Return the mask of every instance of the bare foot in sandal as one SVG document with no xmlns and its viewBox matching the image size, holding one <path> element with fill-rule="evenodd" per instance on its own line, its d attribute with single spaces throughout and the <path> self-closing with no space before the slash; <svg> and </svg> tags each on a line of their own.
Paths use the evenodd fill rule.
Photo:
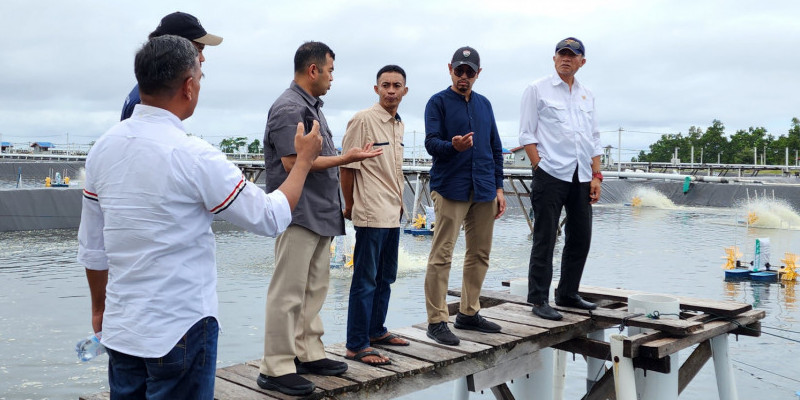
<svg viewBox="0 0 800 400">
<path fill-rule="evenodd" d="M 347 349 L 345 358 L 349 360 L 358 361 L 366 364 L 375 366 L 392 364 L 389 358 L 380 354 L 378 351 L 369 347 L 364 349 L 357 352 L 352 351 Z"/>
<path fill-rule="evenodd" d="M 410 342 L 390 332 L 387 332 L 386 334 L 378 338 L 370 338 L 370 343 L 374 345 L 404 346 L 408 346 Z"/>
</svg>

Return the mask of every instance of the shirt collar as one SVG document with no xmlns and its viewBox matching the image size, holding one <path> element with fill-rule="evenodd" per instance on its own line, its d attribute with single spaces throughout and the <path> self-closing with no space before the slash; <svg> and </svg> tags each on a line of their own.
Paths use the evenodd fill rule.
<svg viewBox="0 0 800 400">
<path fill-rule="evenodd" d="M 142 104 L 136 104 L 132 113 L 132 118 L 148 120 L 156 120 L 168 122 L 182 131 L 186 132 L 183 122 L 174 114 L 166 109 Z"/>
<path fill-rule="evenodd" d="M 551 82 L 553 86 L 557 86 L 561 84 L 566 85 L 568 84 L 562 80 L 560 76 L 556 73 L 551 76 Z M 576 88 L 581 86 L 577 78 L 572 78 L 574 79 L 573 84 L 573 88 Z"/>
<path fill-rule="evenodd" d="M 312 96 L 308 93 L 293 80 L 289 88 L 296 92 L 312 107 L 316 108 L 320 108 L 324 105 L 324 101 L 318 97 Z"/>
<path fill-rule="evenodd" d="M 394 119 L 398 122 L 402 122 L 399 112 L 394 117 L 390 114 L 381 106 L 379 102 L 372 105 L 372 110 L 378 114 L 383 122 L 388 122 Z"/>
</svg>

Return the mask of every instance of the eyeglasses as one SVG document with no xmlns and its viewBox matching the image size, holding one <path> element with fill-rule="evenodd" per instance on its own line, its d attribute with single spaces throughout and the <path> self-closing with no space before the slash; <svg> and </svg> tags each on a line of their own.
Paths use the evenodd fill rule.
<svg viewBox="0 0 800 400">
<path fill-rule="evenodd" d="M 475 77 L 477 73 L 477 72 L 470 67 L 465 65 L 461 65 L 453 70 L 454 75 L 458 77 L 462 77 L 465 73 L 468 79 L 470 79 Z"/>
</svg>

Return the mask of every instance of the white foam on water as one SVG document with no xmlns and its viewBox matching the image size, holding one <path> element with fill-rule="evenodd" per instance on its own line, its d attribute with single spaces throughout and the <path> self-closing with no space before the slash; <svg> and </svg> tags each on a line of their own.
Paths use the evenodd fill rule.
<svg viewBox="0 0 800 400">
<path fill-rule="evenodd" d="M 769 199 L 764 197 L 752 200 L 740 206 L 743 212 L 743 221 L 749 222 L 749 226 L 757 228 L 778 229 L 785 229 L 800 230 L 800 216 L 789 204 L 782 200 L 778 199 Z M 750 219 L 755 219 L 752 221 L 747 221 Z"/>
<path fill-rule="evenodd" d="M 679 208 L 672 201 L 663 194 L 657 190 L 649 187 L 639 186 L 632 190 L 629 196 L 632 200 L 633 205 L 633 198 L 637 198 L 641 201 L 636 207 L 646 207 L 662 209 L 674 209 Z"/>
</svg>

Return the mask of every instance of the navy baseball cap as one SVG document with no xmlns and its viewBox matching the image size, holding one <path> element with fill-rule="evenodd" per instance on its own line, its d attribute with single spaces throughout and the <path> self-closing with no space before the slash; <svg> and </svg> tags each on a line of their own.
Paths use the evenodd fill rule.
<svg viewBox="0 0 800 400">
<path fill-rule="evenodd" d="M 163 17 L 155 31 L 150 34 L 150 38 L 165 35 L 176 35 L 205 45 L 214 46 L 219 45 L 223 39 L 222 37 L 207 33 L 197 18 L 187 13 L 180 12 L 176 12 Z"/>
<path fill-rule="evenodd" d="M 555 52 L 557 53 L 563 49 L 567 49 L 571 51 L 575 54 L 585 56 L 585 48 L 583 44 L 579 39 L 572 37 L 568 37 L 568 38 L 561 40 L 556 46 Z"/>
</svg>

